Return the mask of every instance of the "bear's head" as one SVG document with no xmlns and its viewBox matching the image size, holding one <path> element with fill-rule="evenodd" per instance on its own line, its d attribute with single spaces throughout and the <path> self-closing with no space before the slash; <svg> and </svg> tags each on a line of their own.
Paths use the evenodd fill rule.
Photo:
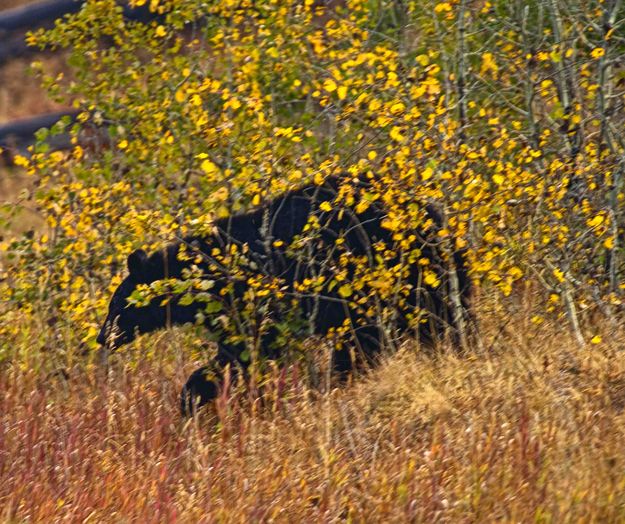
<svg viewBox="0 0 625 524">
<path fill-rule="evenodd" d="M 115 349 L 134 340 L 137 334 L 150 332 L 165 326 L 166 318 L 165 308 L 160 305 L 161 300 L 156 299 L 151 301 L 149 305 L 142 307 L 136 307 L 129 304 L 128 299 L 139 285 L 150 283 L 163 277 L 158 275 L 157 260 L 153 260 L 142 250 L 138 250 L 128 255 L 127 264 L 129 274 L 122 282 L 114 293 L 109 305 L 109 311 L 97 338 L 98 343 L 111 349 Z"/>
</svg>

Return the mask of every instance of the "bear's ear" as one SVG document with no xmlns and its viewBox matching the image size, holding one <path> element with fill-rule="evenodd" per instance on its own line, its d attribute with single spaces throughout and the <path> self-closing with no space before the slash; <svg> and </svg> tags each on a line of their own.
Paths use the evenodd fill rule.
<svg viewBox="0 0 625 524">
<path fill-rule="evenodd" d="M 138 249 L 129 255 L 127 261 L 127 265 L 130 275 L 137 277 L 144 276 L 148 260 L 148 256 L 146 252 L 142 249 Z"/>
</svg>

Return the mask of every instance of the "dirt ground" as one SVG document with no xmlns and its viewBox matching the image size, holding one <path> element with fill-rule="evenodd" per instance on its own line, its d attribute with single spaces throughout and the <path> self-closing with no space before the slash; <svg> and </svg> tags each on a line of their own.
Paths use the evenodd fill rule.
<svg viewBox="0 0 625 524">
<path fill-rule="evenodd" d="M 12 61 L 0 67 L 0 125 L 18 119 L 46 113 L 60 109 L 59 105 L 50 100 L 39 84 L 39 80 L 28 72 L 31 61 L 36 58 L 45 61 L 47 70 L 57 71 L 63 69 L 63 57 L 58 55 L 48 55 L 44 57 L 29 57 Z M 23 170 L 7 166 L 0 159 L 0 204 L 7 202 L 15 202 L 22 191 L 30 188 L 32 181 Z M 10 233 L 19 233 L 41 226 L 41 219 L 33 212 L 23 210 L 13 222 L 10 228 Z"/>
<path fill-rule="evenodd" d="M 41 87 L 37 78 L 29 72 L 30 65 L 34 59 L 44 61 L 45 69 L 49 71 L 58 71 L 63 69 L 63 57 L 58 55 L 46 55 L 45 57 L 33 56 L 17 59 L 0 66 L 0 124 L 18 119 L 54 111 L 60 109 L 60 105 L 51 101 Z"/>
<path fill-rule="evenodd" d="M 16 59 L 0 65 L 0 125 L 13 120 L 56 110 L 58 105 L 49 100 L 39 85 L 39 80 L 28 71 L 33 60 L 43 60 L 46 70 L 56 72 L 63 69 L 63 57 L 58 54 L 52 55 L 35 55 Z M 12 8 L 40 2 L 42 0 L 0 0 L 0 12 Z"/>
<path fill-rule="evenodd" d="M 40 85 L 40 81 L 30 71 L 30 64 L 35 60 L 43 61 L 45 70 L 54 73 L 64 70 L 64 57 L 60 54 L 47 54 L 45 55 L 33 55 L 13 60 L 0 66 L 0 125 L 19 119 L 58 110 L 63 107 L 50 100 Z M 22 169 L 10 168 L 0 161 L 0 204 L 6 202 L 13 202 L 17 199 L 21 192 L 29 187 L 30 181 Z M 20 232 L 36 227 L 40 221 L 34 213 L 23 211 L 11 226 L 11 232 Z M 26 5 L 35 2 L 22 0 L 0 0 L 0 11 L 22 5 Z"/>
<path fill-rule="evenodd" d="M 0 10 L 10 9 L 11 8 L 15 7 L 29 4 L 34 3 L 36 3 L 36 0 L 35 1 L 31 0 L 0 0 Z"/>
</svg>

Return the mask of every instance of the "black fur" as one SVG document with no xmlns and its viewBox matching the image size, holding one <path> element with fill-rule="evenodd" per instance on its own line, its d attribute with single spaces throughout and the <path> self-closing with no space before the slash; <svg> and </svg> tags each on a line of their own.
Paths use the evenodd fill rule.
<svg viewBox="0 0 625 524">
<path fill-rule="evenodd" d="M 380 241 L 393 246 L 392 232 L 381 226 L 386 214 L 382 205 L 372 205 L 361 213 L 355 213 L 355 206 L 329 209 L 323 202 L 333 203 L 339 188 L 339 180 L 333 178 L 320 185 L 311 185 L 290 192 L 255 210 L 217 221 L 214 234 L 189 237 L 149 256 L 141 249 L 128 256 L 128 275 L 115 292 L 110 304 L 109 313 L 97 341 L 113 349 L 133 340 L 137 333 L 147 333 L 171 324 L 181 324 L 194 321 L 203 304 L 181 305 L 174 300 L 166 309 L 158 297 L 145 307 L 127 307 L 127 299 L 139 284 L 167 278 L 182 278 L 183 270 L 194 262 L 179 259 L 180 249 L 195 256 L 197 265 L 215 283 L 210 293 L 224 303 L 224 310 L 236 308 L 247 287 L 244 281 L 233 282 L 211 254 L 216 247 L 226 252 L 233 243 L 242 251 L 247 250 L 247 270 L 280 278 L 288 298 L 296 301 L 301 318 L 311 320 L 310 333 L 324 335 L 350 317 L 352 326 L 343 348 L 335 352 L 333 364 L 336 371 L 345 375 L 354 366 L 348 347 L 356 348 L 366 360 L 373 361 L 390 333 L 361 312 L 347 306 L 336 288 L 324 288 L 322 295 L 300 295 L 294 285 L 321 271 L 330 271 L 342 253 L 351 257 L 366 256 L 373 260 L 375 243 Z M 429 312 L 428 322 L 419 325 L 419 337 L 428 343 L 437 338 L 449 326 L 453 327 L 448 300 L 448 284 L 444 263 L 435 248 L 436 232 L 441 225 L 439 216 L 430 206 L 425 207 L 431 225 L 422 232 L 407 228 L 415 237 L 424 257 L 429 259 L 442 284 L 434 288 L 423 285 L 421 268 L 416 262 L 411 264 L 404 285 L 409 289 L 403 308 L 397 310 L 391 326 L 392 332 L 400 335 L 410 329 L 406 314 L 418 306 Z M 246 348 L 243 343 L 220 342 L 217 356 L 212 365 L 192 373 L 181 393 L 181 411 L 188 415 L 194 406 L 204 405 L 217 395 L 218 385 L 205 377 L 209 367 L 220 382 L 222 369 L 230 363 L 232 370 L 246 369 L 250 358 L 244 358 Z M 321 226 L 308 257 L 302 251 L 290 252 L 287 247 L 301 234 L 313 214 Z M 260 355 L 266 358 L 279 358 L 284 352 L 276 342 L 280 338 L 277 330 L 270 327 L 260 335 Z M 456 252 L 454 260 L 462 291 L 463 306 L 468 310 L 470 284 L 462 255 Z M 278 308 L 270 314 L 278 322 L 285 310 Z M 399 263 L 399 255 L 384 262 L 389 266 Z M 230 283 L 231 292 L 222 297 L 219 292 Z M 343 239 L 339 249 L 336 245 L 336 238 Z"/>
</svg>

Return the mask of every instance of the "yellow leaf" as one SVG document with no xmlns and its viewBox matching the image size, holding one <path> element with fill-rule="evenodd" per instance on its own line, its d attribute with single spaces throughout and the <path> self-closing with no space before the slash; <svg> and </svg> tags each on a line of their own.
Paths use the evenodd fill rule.
<svg viewBox="0 0 625 524">
<path fill-rule="evenodd" d="M 201 168 L 205 173 L 209 175 L 213 175 L 219 172 L 219 169 L 212 161 L 208 160 L 204 160 L 201 164 Z"/>
<path fill-rule="evenodd" d="M 30 163 L 28 159 L 27 158 L 19 154 L 14 156 L 13 161 L 13 162 L 16 166 L 28 168 Z"/>
<path fill-rule="evenodd" d="M 347 284 L 343 284 L 339 289 L 338 292 L 341 297 L 346 298 L 347 298 L 352 295 L 352 289 L 351 285 Z"/>
<path fill-rule="evenodd" d="M 330 78 L 325 80 L 323 85 L 324 89 L 328 92 L 332 92 L 336 90 L 337 89 L 337 85 L 335 81 Z"/>
<path fill-rule="evenodd" d="M 235 110 L 239 109 L 241 106 L 241 102 L 236 98 L 231 98 L 225 105 L 224 103 L 224 108 L 229 107 Z"/>
<path fill-rule="evenodd" d="M 391 114 L 396 115 L 402 113 L 405 109 L 405 105 L 401 102 L 397 102 L 393 104 L 392 104 L 390 108 L 390 110 Z"/>
<path fill-rule="evenodd" d="M 346 86 L 339 86 L 337 92 L 338 97 L 340 100 L 344 100 L 345 99 L 347 95 L 348 89 Z"/>
<path fill-rule="evenodd" d="M 587 225 L 592 228 L 600 226 L 604 221 L 604 216 L 599 214 L 587 221 Z"/>
<path fill-rule="evenodd" d="M 494 175 L 493 176 L 493 181 L 496 185 L 500 185 L 504 182 L 505 178 L 501 175 L 500 174 L 496 174 Z"/>
<path fill-rule="evenodd" d="M 228 189 L 224 186 L 219 189 L 213 193 L 213 196 L 214 200 L 222 202 L 226 200 L 227 200 L 229 193 Z"/>
<path fill-rule="evenodd" d="M 564 272 L 561 270 L 557 268 L 554 268 L 553 273 L 556 278 L 559 282 L 564 282 Z"/>
<path fill-rule="evenodd" d="M 423 67 L 428 66 L 430 61 L 428 56 L 424 54 L 423 54 L 416 56 L 416 61 Z"/>
<path fill-rule="evenodd" d="M 614 237 L 609 237 L 605 239 L 603 244 L 606 249 L 613 249 L 614 247 Z"/>
<path fill-rule="evenodd" d="M 498 72 L 498 67 L 493 54 L 488 52 L 482 54 L 482 62 L 480 70 L 481 73 L 484 74 L 489 72 L 496 73 Z"/>
<path fill-rule="evenodd" d="M 429 286 L 434 287 L 438 286 L 440 282 L 439 281 L 435 273 L 434 273 L 430 271 L 426 271 L 425 273 L 424 280 L 425 284 Z"/>
<path fill-rule="evenodd" d="M 437 4 L 434 9 L 435 12 L 438 13 L 444 12 L 448 12 L 452 11 L 452 7 L 450 3 L 446 2 L 442 2 L 442 3 Z"/>
<path fill-rule="evenodd" d="M 365 212 L 369 207 L 370 207 L 371 203 L 365 200 L 362 200 L 356 205 L 355 210 L 357 214 L 361 214 Z M 342 239 L 338 239 L 336 240 L 340 240 Z"/>
<path fill-rule="evenodd" d="M 501 290 L 505 297 L 510 295 L 512 290 L 512 286 L 510 281 L 506 280 L 499 283 L 498 286 Z"/>
<path fill-rule="evenodd" d="M 381 102 L 376 99 L 372 99 L 368 107 L 369 111 L 374 112 L 378 110 L 381 106 Z"/>
<path fill-rule="evenodd" d="M 590 53 L 592 58 L 596 59 L 600 58 L 605 55 L 605 49 L 603 48 L 597 47 L 599 48 L 594 48 Z"/>
<path fill-rule="evenodd" d="M 602 337 L 598 335 L 596 335 L 589 341 L 593 344 L 600 344 L 602 341 Z"/>
<path fill-rule="evenodd" d="M 398 231 L 402 225 L 401 221 L 397 218 L 386 218 L 382 221 L 381 225 L 382 227 L 391 231 Z"/>
<path fill-rule="evenodd" d="M 157 37 L 162 37 L 166 36 L 167 32 L 163 25 L 158 25 L 155 32 Z"/>
<path fill-rule="evenodd" d="M 390 133 L 390 137 L 394 140 L 400 142 L 398 141 L 403 141 L 405 138 L 405 136 L 401 134 L 401 128 L 397 126 L 395 126 L 391 129 Z"/>
<path fill-rule="evenodd" d="M 434 174 L 433 169 L 429 166 L 428 166 L 422 171 L 421 176 L 422 180 L 425 181 L 429 180 L 433 175 Z"/>
<path fill-rule="evenodd" d="M 322 211 L 328 212 L 332 210 L 332 206 L 329 201 L 324 201 L 319 206 Z"/>
</svg>

